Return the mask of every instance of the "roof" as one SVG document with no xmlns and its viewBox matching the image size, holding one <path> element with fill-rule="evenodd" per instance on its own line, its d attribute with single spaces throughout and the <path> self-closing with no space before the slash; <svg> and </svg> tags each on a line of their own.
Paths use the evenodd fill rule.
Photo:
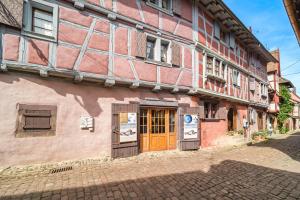
<svg viewBox="0 0 300 200">
<path fill-rule="evenodd" d="M 199 0 L 199 3 L 206 8 L 211 15 L 221 21 L 223 25 L 236 35 L 237 38 L 245 44 L 246 44 L 248 49 L 250 50 L 258 52 L 261 56 L 267 62 L 277 62 L 276 57 L 275 59 L 272 55 L 264 46 L 254 35 L 240 20 L 230 9 L 222 0 Z"/>
<path fill-rule="evenodd" d="M 290 21 L 293 28 L 298 41 L 299 47 L 300 45 L 300 0 L 283 0 L 284 5 L 288 15 Z"/>
<path fill-rule="evenodd" d="M 279 84 L 280 84 L 288 86 L 288 88 L 295 88 L 295 87 L 291 81 L 285 78 L 281 77 L 280 76 Z"/>
</svg>

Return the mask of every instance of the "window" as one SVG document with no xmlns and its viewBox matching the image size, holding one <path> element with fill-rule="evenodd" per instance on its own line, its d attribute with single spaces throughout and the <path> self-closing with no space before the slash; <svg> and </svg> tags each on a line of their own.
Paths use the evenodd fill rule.
<svg viewBox="0 0 300 200">
<path fill-rule="evenodd" d="M 142 109 L 140 113 L 140 134 L 147 134 L 147 126 L 148 128 L 147 121 L 147 110 L 143 109 Z"/>
<path fill-rule="evenodd" d="M 266 85 L 262 83 L 261 83 L 260 87 L 261 85 L 261 96 L 266 97 L 267 97 L 268 93 L 268 89 Z"/>
<path fill-rule="evenodd" d="M 161 41 L 161 62 L 167 63 L 168 61 L 168 56 L 169 42 L 163 41 Z"/>
<path fill-rule="evenodd" d="M 219 108 L 218 103 L 214 103 L 206 102 L 204 104 L 205 118 L 208 119 L 216 119 L 218 118 L 217 113 Z"/>
<path fill-rule="evenodd" d="M 147 41 L 147 46 L 146 51 L 147 51 L 146 53 L 147 59 L 154 60 L 154 53 L 155 49 L 156 39 L 152 38 L 148 38 Z"/>
<path fill-rule="evenodd" d="M 171 53 L 170 42 L 168 41 L 163 40 L 159 38 L 156 38 L 151 36 L 147 36 L 146 56 L 146 58 L 149 60 L 165 63 L 171 64 Z"/>
<path fill-rule="evenodd" d="M 240 72 L 236 70 L 233 70 L 233 85 L 238 86 L 236 87 L 240 87 Z"/>
<path fill-rule="evenodd" d="M 51 12 L 49 12 L 34 8 L 33 11 L 33 12 L 32 31 L 36 33 L 44 35 L 51 36 L 53 35 L 53 16 Z"/>
<path fill-rule="evenodd" d="M 224 79 L 225 79 L 225 74 L 226 66 L 223 62 L 221 65 L 221 78 Z"/>
<path fill-rule="evenodd" d="M 220 76 L 220 61 L 216 60 L 215 61 L 215 68 L 214 66 L 215 71 L 214 75 L 216 76 Z"/>
<path fill-rule="evenodd" d="M 213 74 L 213 57 L 207 56 L 207 61 L 206 68 L 207 74 Z"/>
<path fill-rule="evenodd" d="M 163 10 L 168 11 L 170 12 L 172 9 L 172 0 L 149 0 L 147 1 L 148 5 L 150 5 Z"/>
<path fill-rule="evenodd" d="M 56 116 L 57 110 L 56 106 L 44 105 L 29 105 L 21 104 L 19 105 L 18 116 L 18 125 L 16 135 L 16 137 L 25 137 L 44 136 L 48 136 L 55 135 L 56 123 Z"/>
<path fill-rule="evenodd" d="M 221 61 L 218 59 L 214 57 L 207 55 L 206 58 L 206 74 L 211 78 L 217 79 L 217 80 L 225 82 L 225 76 L 226 64 Z"/>
<path fill-rule="evenodd" d="M 25 1 L 24 4 L 24 16 L 23 21 L 24 27 L 22 31 L 22 33 L 33 37 L 51 40 L 56 40 L 57 36 L 57 29 L 58 9 L 58 5 L 50 3 L 45 1 L 36 0 L 33 0 L 29 1 Z"/>
<path fill-rule="evenodd" d="M 220 40 L 224 43 L 228 45 L 229 43 L 229 34 L 221 29 L 220 32 Z"/>
</svg>

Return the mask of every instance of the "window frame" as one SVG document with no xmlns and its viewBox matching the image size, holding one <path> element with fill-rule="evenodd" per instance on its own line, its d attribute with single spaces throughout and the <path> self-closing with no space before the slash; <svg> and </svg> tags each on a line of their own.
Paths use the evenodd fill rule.
<svg viewBox="0 0 300 200">
<path fill-rule="evenodd" d="M 233 85 L 236 87 L 240 87 L 240 84 L 241 72 L 236 69 L 233 69 L 232 73 L 233 79 Z M 235 77 L 235 71 L 237 74 L 236 80 Z"/>
<path fill-rule="evenodd" d="M 157 4 L 153 3 L 149 0 L 146 0 L 146 5 L 147 5 L 161 11 L 165 13 L 173 16 L 174 15 L 173 12 L 173 0 L 168 0 L 169 2 L 169 7 L 168 9 L 162 8 L 162 1 L 164 0 L 155 0 L 159 3 Z"/>
<path fill-rule="evenodd" d="M 209 54 L 205 54 L 204 59 L 205 57 L 205 70 L 206 76 L 210 78 L 217 79 L 219 81 L 224 82 L 228 81 L 226 79 L 226 75 L 228 66 L 223 60 L 219 59 L 214 56 Z M 208 58 L 211 58 L 212 60 L 212 67 L 211 69 L 212 73 L 209 73 L 208 70 Z M 216 63 L 219 63 L 218 70 L 216 70 Z M 220 74 L 216 75 L 216 71 L 220 72 L 218 73 Z M 223 70 L 224 67 L 224 72 Z"/>
<path fill-rule="evenodd" d="M 219 112 L 220 107 L 220 103 L 218 102 L 213 102 L 205 101 L 204 104 L 204 111 L 205 119 L 212 120 L 219 120 L 218 112 Z M 214 110 L 214 116 L 212 115 L 213 111 Z M 207 106 L 208 104 L 208 108 Z M 214 107 L 215 109 L 213 109 Z M 207 112 L 208 110 L 208 114 Z"/>
<path fill-rule="evenodd" d="M 57 108 L 57 106 L 55 105 L 34 105 L 22 104 L 18 104 L 18 108 L 17 125 L 15 133 L 15 137 L 19 138 L 30 137 L 31 137 L 54 136 L 56 131 Z M 24 128 L 25 124 L 26 116 L 25 117 L 26 110 L 32 110 L 39 111 L 37 110 L 44 111 L 50 111 L 50 128 L 48 129 L 28 129 Z"/>
<path fill-rule="evenodd" d="M 150 62 L 154 62 L 154 63 L 170 67 L 172 67 L 172 51 L 171 46 L 172 42 L 169 40 L 158 37 L 148 34 L 146 34 L 146 61 Z M 147 55 L 148 46 L 147 45 L 149 40 L 154 40 L 154 52 L 153 59 L 149 59 Z M 168 44 L 167 47 L 167 58 L 166 62 L 163 62 L 162 59 L 161 54 L 162 56 L 162 45 L 163 43 Z"/>
<path fill-rule="evenodd" d="M 55 42 L 57 41 L 58 23 L 58 5 L 54 3 L 50 3 L 49 1 L 37 0 L 29 0 L 24 2 L 24 8 L 23 27 L 21 33 L 24 35 L 35 38 L 49 41 L 53 41 Z M 53 20 L 52 23 L 52 28 L 53 26 L 52 32 L 52 36 L 50 36 L 34 32 L 33 29 L 33 13 L 34 9 L 42 10 L 43 11 L 52 13 Z"/>
</svg>

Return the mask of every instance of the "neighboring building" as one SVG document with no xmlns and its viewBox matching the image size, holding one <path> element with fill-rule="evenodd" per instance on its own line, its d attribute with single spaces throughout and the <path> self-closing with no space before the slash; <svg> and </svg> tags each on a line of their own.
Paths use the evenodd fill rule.
<svg viewBox="0 0 300 200">
<path fill-rule="evenodd" d="M 280 85 L 284 85 L 285 86 L 290 90 L 291 94 L 291 100 L 294 104 L 294 108 L 291 114 L 291 116 L 286 122 L 285 126 L 291 131 L 300 129 L 300 120 L 299 122 L 300 116 L 300 98 L 296 93 L 296 88 L 290 80 L 284 78 L 280 78 Z"/>
<path fill-rule="evenodd" d="M 273 130 L 275 130 L 277 126 L 277 115 L 279 111 L 280 95 L 279 81 L 281 76 L 280 65 L 280 53 L 279 49 L 275 50 L 270 53 L 278 60 L 276 62 L 272 62 L 268 63 L 267 67 L 269 86 L 269 100 L 268 117 L 267 121 L 272 125 Z"/>
<path fill-rule="evenodd" d="M 292 26 L 294 30 L 296 36 L 298 40 L 299 46 L 300 44 L 300 0 L 283 0 L 284 4 L 286 10 Z"/>
<path fill-rule="evenodd" d="M 177 0 L 135 0 L 101 1 L 97 0 L 77 1 L 70 0 L 52 1 L 36 0 L 24 1 L 23 25 L 21 29 L 19 19 L 22 14 L 23 0 L 7 1 L 1 1 L 1 6 L 8 10 L 12 7 L 21 12 L 10 13 L 9 21 L 3 20 L 0 28 L 2 57 L 0 80 L 0 116 L 1 120 L 0 133 L 0 164 L 4 165 L 65 160 L 104 156 L 122 157 L 135 155 L 140 152 L 175 149 L 186 150 L 212 146 L 230 130 L 242 130 L 242 116 L 249 118 L 251 132 L 265 128 L 268 105 L 268 88 L 267 63 L 277 61 L 229 9 L 221 0 L 203 0 L 199 1 Z"/>
</svg>

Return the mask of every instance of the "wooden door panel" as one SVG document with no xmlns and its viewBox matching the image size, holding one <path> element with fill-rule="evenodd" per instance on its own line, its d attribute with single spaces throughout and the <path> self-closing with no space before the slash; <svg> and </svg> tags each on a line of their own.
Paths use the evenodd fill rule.
<svg viewBox="0 0 300 200">
<path fill-rule="evenodd" d="M 176 149 L 176 143 L 177 139 L 176 138 L 176 134 L 174 135 L 170 135 L 169 138 L 169 149 Z"/>
<path fill-rule="evenodd" d="M 156 151 L 157 150 L 167 150 L 167 136 L 166 138 L 165 134 L 158 134 L 154 136 L 152 134 L 150 144 L 150 150 Z"/>
</svg>

